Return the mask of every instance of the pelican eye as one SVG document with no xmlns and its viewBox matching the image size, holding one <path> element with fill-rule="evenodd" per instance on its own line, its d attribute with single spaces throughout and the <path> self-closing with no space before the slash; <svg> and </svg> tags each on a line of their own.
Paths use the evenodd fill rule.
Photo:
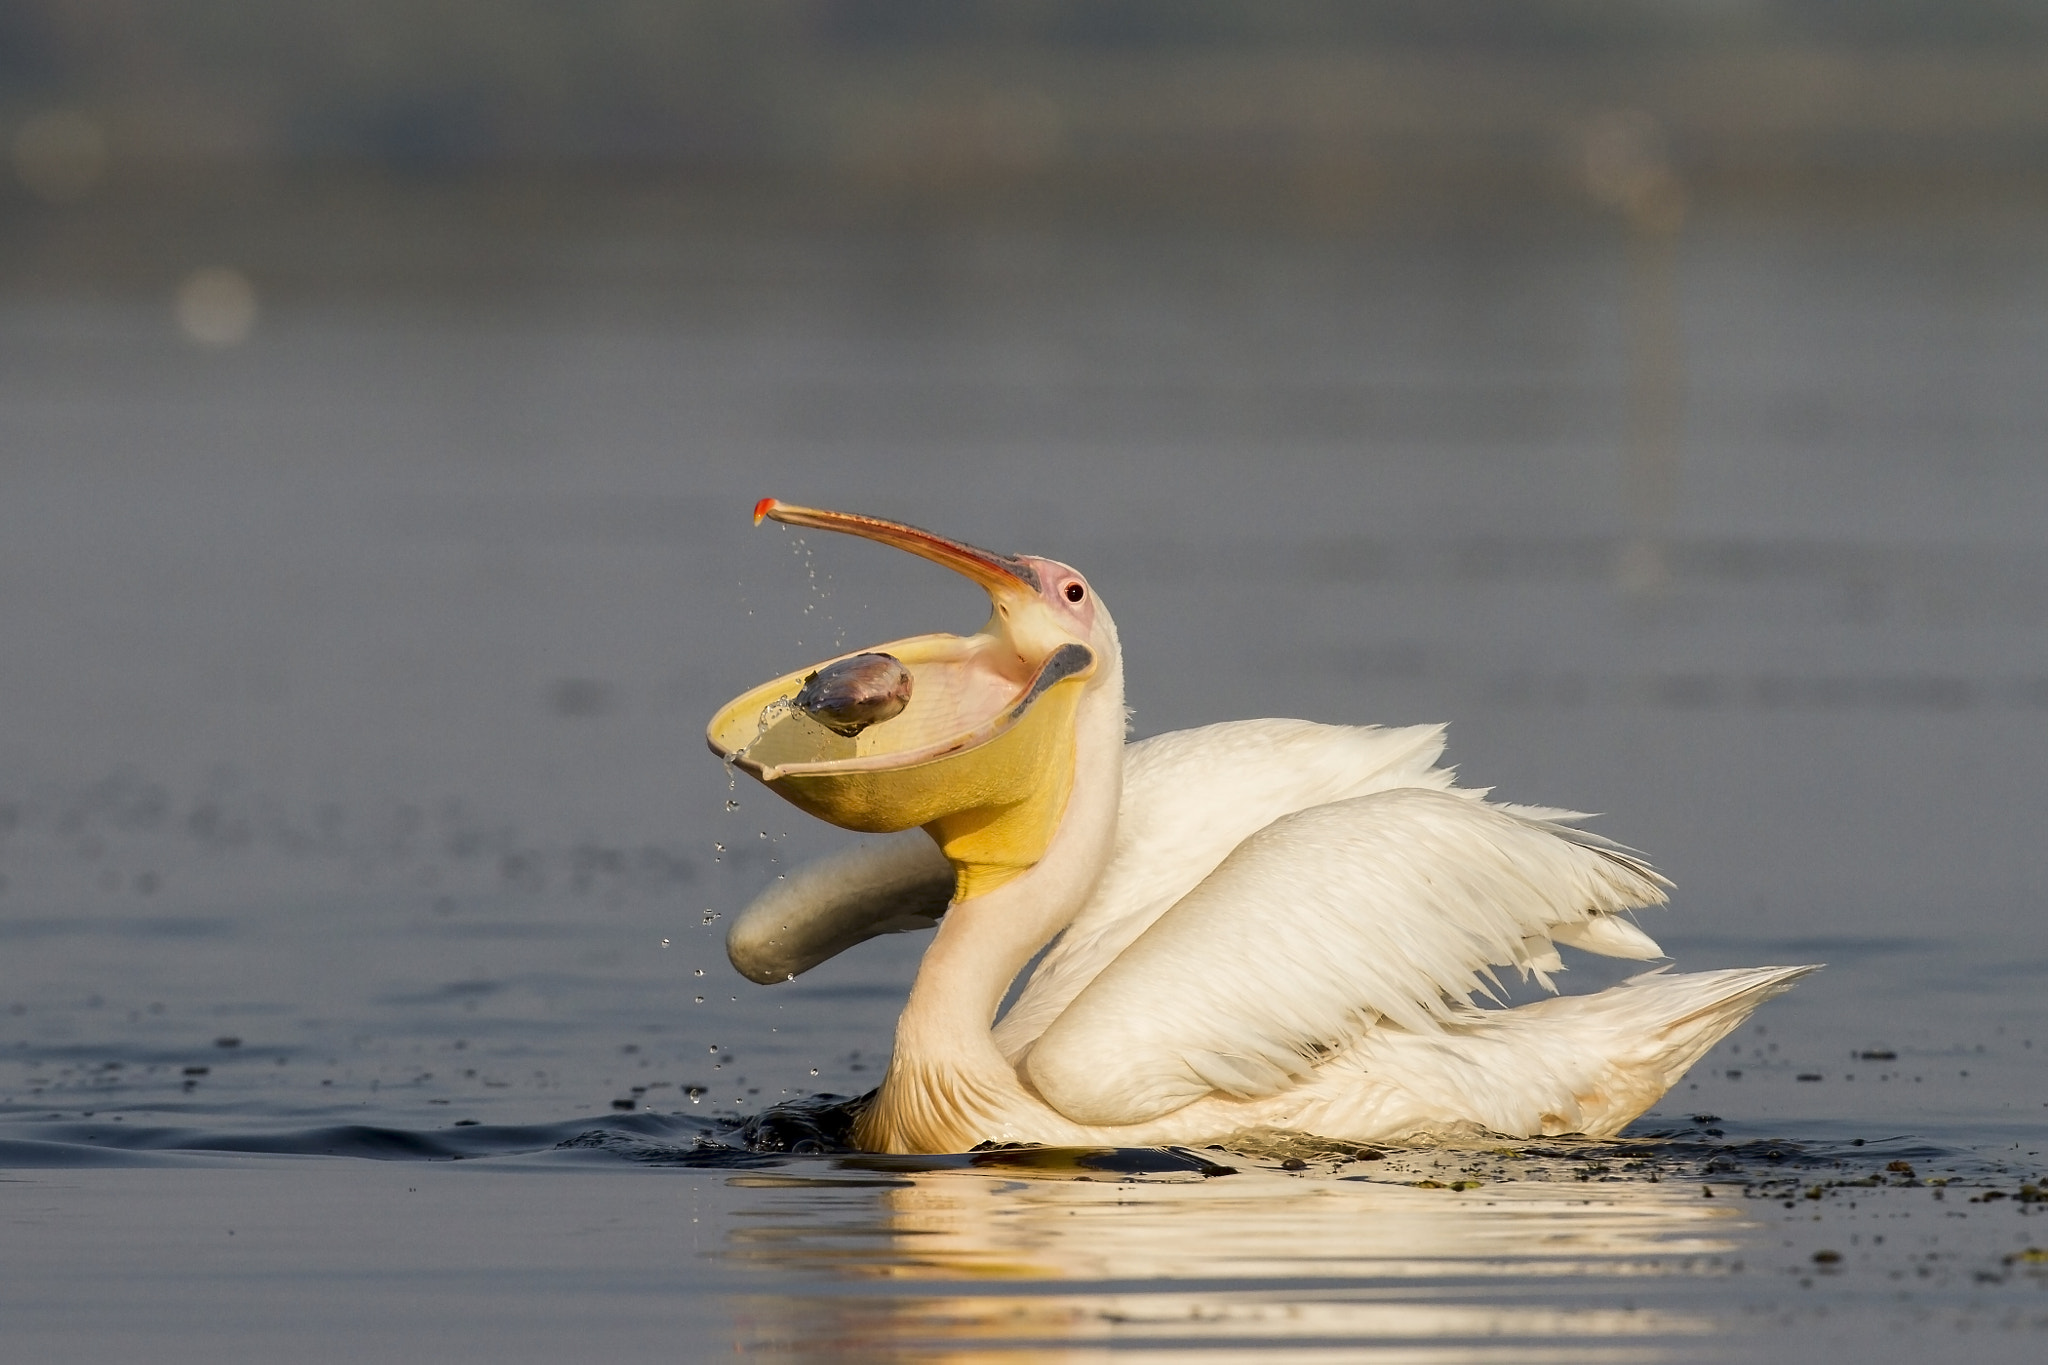
<svg viewBox="0 0 2048 1365">
<path fill-rule="evenodd" d="M 1078 582 L 1067 584 L 1064 590 L 1065 597 L 1071 602 L 1080 602 L 1086 596 L 1086 591 L 1083 585 Z"/>
</svg>

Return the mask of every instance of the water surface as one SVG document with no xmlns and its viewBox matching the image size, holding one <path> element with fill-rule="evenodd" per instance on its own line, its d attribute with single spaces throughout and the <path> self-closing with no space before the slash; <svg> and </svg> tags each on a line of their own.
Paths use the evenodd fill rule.
<svg viewBox="0 0 2048 1365">
<path fill-rule="evenodd" d="M 623 203 L 615 227 L 526 241 L 513 266 L 435 286 L 433 247 L 377 285 L 295 239 L 216 225 L 265 292 L 258 331 L 228 351 L 186 344 L 162 295 L 21 269 L 0 299 L 0 699 L 0 1152 L 8 1337 L 36 1358 L 708 1358 L 1615 1359 L 2037 1357 L 2048 1337 L 2039 1205 L 2018 1197 L 2044 1174 L 2042 823 L 2048 743 L 2048 465 L 2041 461 L 2048 241 L 2025 213 L 1884 220 L 1705 212 L 1675 252 L 1683 423 L 1655 441 L 1631 430 L 1631 267 L 1606 225 L 1543 217 L 1309 237 L 1135 225 L 903 231 L 651 223 Z M 1001 550 L 1052 554 L 1086 570 L 1123 626 L 1137 734 L 1251 714 L 1452 726 L 1450 758 L 1503 797 L 1605 811 L 1598 828 L 1652 853 L 1681 890 L 1644 923 L 1685 969 L 1800 960 L 1830 964 L 1725 1043 L 1621 1143 L 1383 1154 L 1266 1150 L 1142 1156 L 904 1162 L 752 1149 L 739 1120 L 811 1094 L 860 1095 L 878 1079 L 919 942 L 876 941 L 790 985 L 754 988 L 722 962 L 724 922 L 781 868 L 839 839 L 721 772 L 699 737 L 712 708 L 750 684 L 848 646 L 979 622 L 976 591 L 875 547 L 747 524 L 765 494 L 900 517 Z M 57 227 L 13 226 L 26 261 L 52 261 Z M 1570 955 L 1570 990 L 1618 979 L 1616 965 Z"/>
</svg>

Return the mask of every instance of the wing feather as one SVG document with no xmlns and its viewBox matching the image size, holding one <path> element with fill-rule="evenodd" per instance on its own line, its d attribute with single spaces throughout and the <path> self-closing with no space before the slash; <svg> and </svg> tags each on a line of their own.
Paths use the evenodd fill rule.
<svg viewBox="0 0 2048 1365">
<path fill-rule="evenodd" d="M 1559 929 L 1662 900 L 1665 883 L 1638 855 L 1548 817 L 1412 786 L 1314 806 L 1282 817 L 1253 834 L 1094 977 L 1033 1044 L 1023 1064 L 1044 1099 L 1079 1123 L 1129 1123 L 1156 1117 L 1212 1093 L 1248 1098 L 1276 1093 L 1382 1021 L 1416 1033 L 1435 1033 L 1485 987 L 1491 965 L 1539 967 Z"/>
<path fill-rule="evenodd" d="M 1241 842 L 1275 820 L 1305 808 L 1396 787 L 1450 788 L 1455 774 L 1435 765 L 1446 743 L 1442 725 L 1393 728 L 1330 725 L 1292 719 L 1257 719 L 1222 723 L 1164 734 L 1127 745 L 1115 853 L 1088 902 L 1045 956 L 994 1033 L 1004 1054 L 1015 1059 L 1105 966 L 1113 961 L 1157 919 L 1209 875 Z"/>
</svg>

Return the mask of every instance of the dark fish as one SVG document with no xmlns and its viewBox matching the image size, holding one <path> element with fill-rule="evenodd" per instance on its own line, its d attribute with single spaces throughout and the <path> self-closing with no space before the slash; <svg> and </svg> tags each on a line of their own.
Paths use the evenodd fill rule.
<svg viewBox="0 0 2048 1365">
<path fill-rule="evenodd" d="M 879 653 L 865 653 L 833 662 L 808 675 L 795 700 L 798 708 L 841 736 L 854 737 L 867 727 L 894 718 L 909 704 L 913 676 L 895 657 Z"/>
</svg>

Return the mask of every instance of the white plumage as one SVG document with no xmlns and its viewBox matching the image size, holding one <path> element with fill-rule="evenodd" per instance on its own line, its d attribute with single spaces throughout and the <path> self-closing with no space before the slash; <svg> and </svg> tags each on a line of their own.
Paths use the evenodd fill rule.
<svg viewBox="0 0 2048 1365">
<path fill-rule="evenodd" d="M 991 657 L 1033 662 L 1018 640 L 1083 642 L 1096 658 L 1073 713 L 1072 791 L 1041 857 L 1015 880 L 952 900 L 957 865 L 916 832 L 831 857 L 780 882 L 736 919 L 727 942 L 736 967 L 759 982 L 784 979 L 875 933 L 940 924 L 900 1023 L 889 1074 L 857 1126 L 863 1145 L 886 1150 L 957 1151 L 984 1141 L 1190 1143 L 1271 1129 L 1361 1142 L 1433 1140 L 1455 1135 L 1614 1134 L 1649 1106 L 1723 1035 L 1813 967 L 1773 967 L 1683 975 L 1653 972 L 1597 994 L 1499 1008 L 1497 970 L 1511 969 L 1551 990 L 1560 943 L 1609 956 L 1652 960 L 1662 952 L 1625 914 L 1663 901 L 1667 883 L 1636 853 L 1575 827 L 1576 813 L 1489 803 L 1440 766 L 1442 727 L 1344 727 L 1261 719 L 1202 727 L 1124 745 L 1121 657 L 1114 624 L 1075 570 L 1050 560 L 997 558 L 918 533 L 905 547 L 945 563 L 956 548 L 997 601 L 997 617 L 969 643 Z M 803 511 L 809 522 L 886 539 L 905 527 Z M 1020 968 L 1045 950 L 1001 1021 L 992 1016 Z M 999 560 L 1026 585 L 1014 590 L 986 562 Z"/>
</svg>

